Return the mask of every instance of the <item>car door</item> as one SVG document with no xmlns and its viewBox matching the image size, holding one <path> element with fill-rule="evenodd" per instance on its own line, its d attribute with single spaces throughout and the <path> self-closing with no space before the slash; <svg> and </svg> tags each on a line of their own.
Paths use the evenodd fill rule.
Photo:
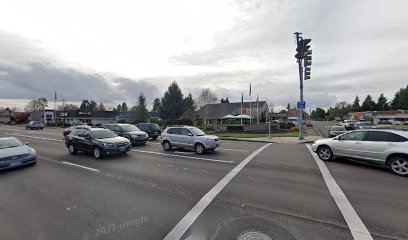
<svg viewBox="0 0 408 240">
<path fill-rule="evenodd" d="M 170 136 L 168 136 L 171 142 L 172 146 L 179 147 L 181 147 L 182 143 L 181 145 L 181 128 L 172 128 L 168 130 L 169 135 Z"/>
<path fill-rule="evenodd" d="M 194 144 L 194 136 L 191 131 L 186 128 L 182 128 L 181 131 L 181 142 L 180 144 L 184 147 L 188 148 L 192 148 Z"/>
<path fill-rule="evenodd" d="M 364 139 L 365 133 L 364 131 L 352 131 L 354 132 L 347 133 L 343 135 L 342 135 L 335 140 L 334 141 L 334 151 L 333 151 L 335 155 L 342 156 L 360 158 L 362 157 L 362 144 Z"/>
<path fill-rule="evenodd" d="M 386 141 L 385 136 L 386 138 L 386 132 L 378 131 L 367 131 L 362 146 L 362 157 L 368 160 L 377 161 L 384 161 L 385 163 L 385 159 L 381 159 L 389 149 L 392 148 L 391 144 L 387 142 Z"/>
<path fill-rule="evenodd" d="M 92 137 L 91 132 L 90 130 L 84 130 L 82 144 L 84 150 L 88 151 L 92 151 L 93 149 L 93 141 Z"/>
<path fill-rule="evenodd" d="M 86 130 L 84 129 L 78 129 L 78 132 L 76 133 L 75 140 L 75 144 L 76 148 L 80 149 L 81 150 L 87 150 L 86 147 L 85 140 Z"/>
</svg>

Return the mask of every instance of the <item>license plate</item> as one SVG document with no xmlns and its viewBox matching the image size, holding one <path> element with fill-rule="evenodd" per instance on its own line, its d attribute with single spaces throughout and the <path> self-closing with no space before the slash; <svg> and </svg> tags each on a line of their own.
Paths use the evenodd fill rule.
<svg viewBox="0 0 408 240">
<path fill-rule="evenodd" d="M 20 161 L 15 161 L 17 162 L 12 162 L 10 163 L 10 167 L 14 167 L 22 164 L 21 163 Z"/>
</svg>

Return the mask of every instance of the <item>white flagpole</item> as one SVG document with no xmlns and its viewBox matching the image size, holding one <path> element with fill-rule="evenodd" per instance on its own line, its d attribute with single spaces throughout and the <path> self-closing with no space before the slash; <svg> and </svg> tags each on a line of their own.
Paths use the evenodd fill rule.
<svg viewBox="0 0 408 240">
<path fill-rule="evenodd" d="M 257 110 L 257 125 L 259 125 L 259 111 L 258 104 L 259 100 L 259 96 L 257 93 L 257 100 L 256 104 Z"/>
</svg>

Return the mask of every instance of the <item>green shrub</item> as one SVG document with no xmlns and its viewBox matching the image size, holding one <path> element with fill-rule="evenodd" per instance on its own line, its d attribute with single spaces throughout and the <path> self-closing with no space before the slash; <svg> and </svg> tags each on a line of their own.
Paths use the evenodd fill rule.
<svg viewBox="0 0 408 240">
<path fill-rule="evenodd" d="M 292 126 L 291 131 L 295 131 L 293 132 L 298 131 L 299 131 L 299 127 L 293 127 Z"/>
</svg>

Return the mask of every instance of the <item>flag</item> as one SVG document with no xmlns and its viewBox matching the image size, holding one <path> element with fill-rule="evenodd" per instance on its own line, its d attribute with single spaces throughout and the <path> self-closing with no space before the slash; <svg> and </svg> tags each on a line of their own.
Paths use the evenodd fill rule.
<svg viewBox="0 0 408 240">
<path fill-rule="evenodd" d="M 251 85 L 250 83 L 249 96 L 251 96 Z"/>
</svg>

